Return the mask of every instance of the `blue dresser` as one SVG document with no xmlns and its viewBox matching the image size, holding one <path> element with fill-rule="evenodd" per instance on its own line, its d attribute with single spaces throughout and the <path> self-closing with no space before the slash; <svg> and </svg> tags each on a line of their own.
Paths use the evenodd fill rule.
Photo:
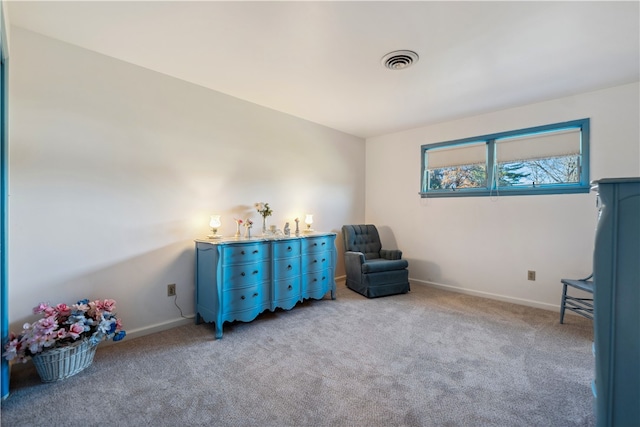
<svg viewBox="0 0 640 427">
<path fill-rule="evenodd" d="M 336 262 L 335 233 L 316 233 L 297 237 L 233 238 L 217 240 L 196 240 L 196 324 L 202 321 L 215 323 L 217 339 L 222 337 L 222 326 L 225 321 L 251 321 L 264 311 L 279 308 L 289 310 L 304 299 L 322 299 L 330 290 L 331 298 L 335 299 L 336 284 L 334 279 Z"/>
<path fill-rule="evenodd" d="M 594 256 L 594 328 L 595 380 L 593 385 L 597 427 L 609 427 L 640 426 L 640 178 L 622 178 L 618 179 L 603 179 L 596 181 L 601 210 L 596 233 Z"/>
</svg>

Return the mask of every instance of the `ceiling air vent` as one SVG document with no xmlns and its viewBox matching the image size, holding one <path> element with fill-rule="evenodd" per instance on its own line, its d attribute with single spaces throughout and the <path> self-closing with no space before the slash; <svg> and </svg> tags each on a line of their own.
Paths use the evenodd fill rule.
<svg viewBox="0 0 640 427">
<path fill-rule="evenodd" d="M 389 69 L 394 70 L 399 70 L 404 69 L 410 67 L 413 63 L 418 61 L 419 57 L 415 52 L 408 50 L 399 50 L 388 53 L 384 56 L 381 61 L 384 66 Z"/>
</svg>

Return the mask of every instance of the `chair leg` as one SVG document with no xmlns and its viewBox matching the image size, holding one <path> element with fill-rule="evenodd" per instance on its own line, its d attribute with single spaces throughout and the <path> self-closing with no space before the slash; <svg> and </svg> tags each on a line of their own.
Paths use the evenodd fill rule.
<svg viewBox="0 0 640 427">
<path fill-rule="evenodd" d="M 563 292 L 561 301 L 560 314 L 560 324 L 563 324 L 563 320 L 565 312 L 565 308 L 567 289 L 567 284 L 563 284 Z"/>
</svg>

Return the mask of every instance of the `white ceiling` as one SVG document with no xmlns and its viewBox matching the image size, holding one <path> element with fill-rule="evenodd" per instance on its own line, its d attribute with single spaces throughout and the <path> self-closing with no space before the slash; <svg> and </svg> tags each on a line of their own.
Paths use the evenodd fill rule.
<svg viewBox="0 0 640 427">
<path fill-rule="evenodd" d="M 9 23 L 85 48 L 354 135 L 367 137 L 636 81 L 640 80 L 640 2 L 313 2 L 121 1 L 99 2 L 8 1 Z M 413 67 L 398 71 L 386 70 L 379 61 L 387 52 L 406 48 L 417 52 L 421 58 Z"/>
</svg>

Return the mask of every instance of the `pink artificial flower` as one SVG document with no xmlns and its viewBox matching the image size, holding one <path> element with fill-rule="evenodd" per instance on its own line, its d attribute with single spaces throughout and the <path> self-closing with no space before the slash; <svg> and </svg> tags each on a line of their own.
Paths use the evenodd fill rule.
<svg viewBox="0 0 640 427">
<path fill-rule="evenodd" d="M 115 309 L 116 305 L 116 301 L 112 299 L 105 299 L 102 304 L 103 309 L 108 312 L 113 312 Z"/>
<path fill-rule="evenodd" d="M 39 320 L 37 323 L 37 326 L 41 334 L 49 334 L 53 332 L 58 326 L 57 320 L 55 316 L 50 316 Z"/>
<path fill-rule="evenodd" d="M 33 313 L 35 314 L 39 314 L 43 312 L 48 308 L 49 308 L 48 304 L 44 303 L 41 303 L 37 306 L 33 308 Z"/>
<path fill-rule="evenodd" d="M 116 320 L 116 330 L 121 330 L 122 326 L 122 322 L 120 318 L 119 318 L 117 319 Z"/>
<path fill-rule="evenodd" d="M 56 339 L 60 339 L 60 340 L 65 338 L 69 335 L 65 329 L 63 328 L 59 329 L 58 329 L 56 336 Z"/>
<path fill-rule="evenodd" d="M 78 322 L 71 325 L 70 324 L 69 330 L 69 334 L 73 339 L 77 339 L 84 331 L 84 326 L 82 323 Z"/>
<path fill-rule="evenodd" d="M 235 219 L 235 220 L 238 225 L 242 225 L 243 224 L 243 220 L 241 219 Z"/>
<path fill-rule="evenodd" d="M 58 315 L 64 317 L 68 316 L 71 312 L 71 309 L 65 303 L 61 303 L 56 306 L 56 308 Z"/>
</svg>

